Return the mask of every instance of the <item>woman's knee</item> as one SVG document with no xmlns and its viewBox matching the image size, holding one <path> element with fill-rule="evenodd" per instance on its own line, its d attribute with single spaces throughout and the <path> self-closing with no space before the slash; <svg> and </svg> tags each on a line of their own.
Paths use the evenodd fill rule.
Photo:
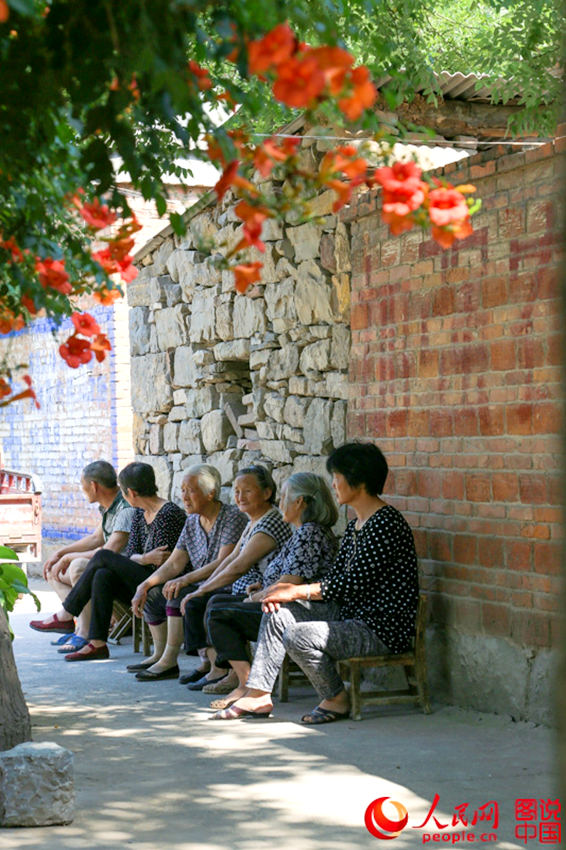
<svg viewBox="0 0 566 850">
<path fill-rule="evenodd" d="M 284 646 L 287 651 L 297 650 L 302 651 L 314 649 L 322 649 L 325 641 L 321 631 L 324 631 L 324 623 L 316 622 L 297 622 L 287 625 L 282 636 L 282 641 Z"/>
</svg>

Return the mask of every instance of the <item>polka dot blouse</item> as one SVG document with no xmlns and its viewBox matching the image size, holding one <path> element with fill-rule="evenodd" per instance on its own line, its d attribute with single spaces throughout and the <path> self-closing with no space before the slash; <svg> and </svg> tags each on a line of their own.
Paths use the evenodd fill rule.
<svg viewBox="0 0 566 850">
<path fill-rule="evenodd" d="M 417 560 L 412 531 L 401 513 L 394 507 L 387 505 L 373 514 L 359 531 L 355 531 L 355 519 L 348 524 L 333 568 L 320 582 L 323 599 L 337 601 L 340 606 L 340 620 L 360 620 L 369 625 L 392 652 L 402 652 L 408 648 L 415 633 L 415 620 L 419 593 Z"/>
</svg>

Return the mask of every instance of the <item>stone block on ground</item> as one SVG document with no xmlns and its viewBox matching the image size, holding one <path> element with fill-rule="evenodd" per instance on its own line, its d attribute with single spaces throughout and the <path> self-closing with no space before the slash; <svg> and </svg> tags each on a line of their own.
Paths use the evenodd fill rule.
<svg viewBox="0 0 566 850">
<path fill-rule="evenodd" d="M 27 742 L 0 753 L 0 827 L 37 827 L 70 823 L 74 818 L 73 754 L 55 743 L 45 742 L 39 743 Z"/>
</svg>

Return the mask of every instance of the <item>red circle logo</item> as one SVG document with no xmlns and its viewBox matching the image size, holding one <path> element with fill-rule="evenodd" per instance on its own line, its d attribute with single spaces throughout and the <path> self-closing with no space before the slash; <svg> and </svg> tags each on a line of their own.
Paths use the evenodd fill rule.
<svg viewBox="0 0 566 850">
<path fill-rule="evenodd" d="M 408 822 L 408 814 L 407 810 L 403 804 L 388 797 L 380 797 L 373 801 L 367 808 L 365 814 L 365 824 L 367 829 L 374 837 L 384 839 L 392 839 L 397 838 Z M 399 816 L 399 820 L 393 820 L 383 813 L 383 804 L 387 801 L 395 808 Z"/>
</svg>

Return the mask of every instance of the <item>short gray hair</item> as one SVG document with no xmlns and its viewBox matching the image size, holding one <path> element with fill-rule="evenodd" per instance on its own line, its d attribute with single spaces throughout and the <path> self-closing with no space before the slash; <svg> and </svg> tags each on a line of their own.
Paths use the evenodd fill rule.
<svg viewBox="0 0 566 850">
<path fill-rule="evenodd" d="M 206 495 L 213 493 L 215 499 L 219 498 L 221 490 L 221 476 L 217 469 L 211 465 L 203 463 L 197 463 L 187 468 L 183 477 L 183 481 L 187 476 L 193 476 L 197 478 L 201 491 Z"/>
<path fill-rule="evenodd" d="M 87 465 L 82 472 L 82 478 L 96 483 L 108 489 L 113 489 L 117 487 L 117 478 L 115 469 L 109 462 L 102 460 L 98 460 Z"/>
<path fill-rule="evenodd" d="M 338 519 L 338 510 L 327 482 L 317 474 L 305 472 L 298 472 L 291 475 L 284 485 L 288 497 L 295 499 L 302 497 L 305 502 L 306 506 L 301 516 L 302 523 L 309 522 L 316 522 L 325 527 L 332 527 Z"/>
</svg>

